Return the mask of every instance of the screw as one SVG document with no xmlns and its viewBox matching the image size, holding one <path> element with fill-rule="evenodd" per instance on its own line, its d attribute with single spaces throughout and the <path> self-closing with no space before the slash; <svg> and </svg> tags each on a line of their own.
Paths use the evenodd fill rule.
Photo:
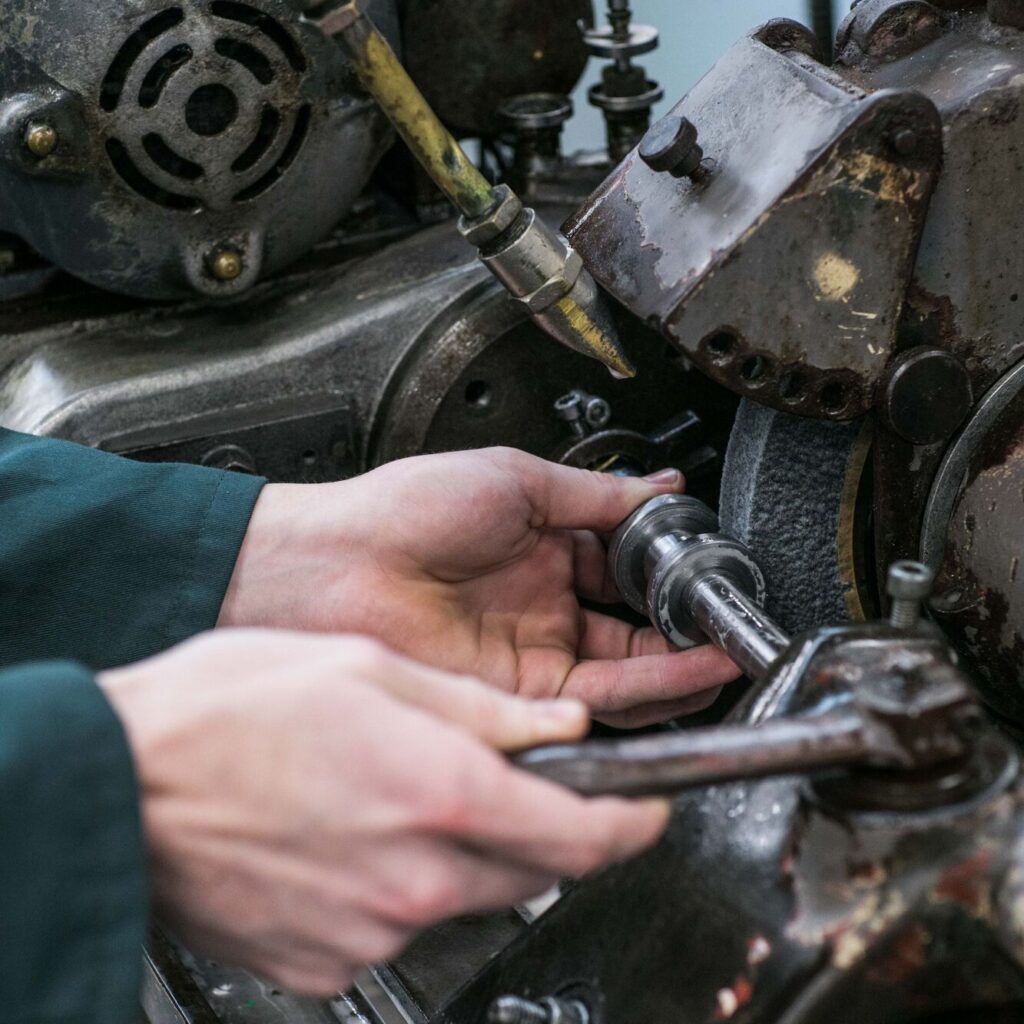
<svg viewBox="0 0 1024 1024">
<path fill-rule="evenodd" d="M 230 248 L 221 248 L 214 252 L 209 259 L 209 269 L 212 276 L 217 280 L 223 282 L 230 282 L 236 280 L 242 273 L 244 266 L 241 254 L 237 250 Z"/>
<path fill-rule="evenodd" d="M 691 177 L 699 170 L 704 150 L 697 144 L 698 134 L 693 124 L 686 118 L 671 114 L 662 118 L 649 129 L 642 140 L 639 149 L 640 158 L 653 170 L 660 173 L 667 172 L 678 178 Z"/>
<path fill-rule="evenodd" d="M 908 560 L 894 562 L 889 568 L 887 582 L 887 593 L 892 599 L 889 622 L 893 628 L 907 630 L 913 629 L 919 622 L 922 602 L 930 595 L 935 573 L 927 566 L 919 562 Z"/>
<path fill-rule="evenodd" d="M 51 155 L 57 147 L 59 139 L 56 129 L 51 124 L 38 122 L 29 124 L 25 131 L 24 140 L 25 147 L 34 156 L 39 159 L 43 159 Z"/>
</svg>

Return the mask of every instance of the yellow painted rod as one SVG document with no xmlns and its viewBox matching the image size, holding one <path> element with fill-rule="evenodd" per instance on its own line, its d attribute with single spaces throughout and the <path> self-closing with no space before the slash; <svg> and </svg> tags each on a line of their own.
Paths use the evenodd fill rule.
<svg viewBox="0 0 1024 1024">
<path fill-rule="evenodd" d="M 354 0 L 325 16 L 321 28 L 342 41 L 353 67 L 364 86 L 381 107 L 410 149 L 439 187 L 462 214 L 471 219 L 487 213 L 496 202 L 492 187 L 430 107 L 388 43 L 370 19 L 359 8 Z"/>
</svg>

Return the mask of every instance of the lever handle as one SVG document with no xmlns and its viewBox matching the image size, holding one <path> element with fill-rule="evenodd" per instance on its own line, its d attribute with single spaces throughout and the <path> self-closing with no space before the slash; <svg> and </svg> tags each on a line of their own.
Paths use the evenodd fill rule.
<svg viewBox="0 0 1024 1024">
<path fill-rule="evenodd" d="M 628 739 L 542 746 L 512 757 L 515 766 L 588 796 L 609 795 L 636 796 L 664 794 L 715 783 L 795 773 L 884 760 L 864 719 L 854 709 L 799 718 L 771 720 L 757 726 L 719 726 Z"/>
</svg>

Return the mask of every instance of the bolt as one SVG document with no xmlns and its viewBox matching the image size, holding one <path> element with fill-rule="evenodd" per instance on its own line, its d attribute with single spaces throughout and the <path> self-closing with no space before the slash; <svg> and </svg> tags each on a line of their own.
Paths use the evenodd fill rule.
<svg viewBox="0 0 1024 1024">
<path fill-rule="evenodd" d="M 242 257 L 237 250 L 230 248 L 220 248 L 213 253 L 208 260 L 209 270 L 214 279 L 225 283 L 234 281 L 240 276 L 244 268 Z"/>
<path fill-rule="evenodd" d="M 919 140 L 917 132 L 910 128 L 904 128 L 897 131 L 892 138 L 892 145 L 897 154 L 903 157 L 910 157 L 914 154 L 918 147 Z"/>
<path fill-rule="evenodd" d="M 59 139 L 56 129 L 51 124 L 38 122 L 29 124 L 25 131 L 24 140 L 25 147 L 34 156 L 39 159 L 43 159 L 51 155 L 57 147 Z"/>
<path fill-rule="evenodd" d="M 488 1009 L 487 1024 L 589 1024 L 590 1016 L 586 1007 L 579 1001 L 548 997 L 535 1001 L 512 995 L 505 995 L 494 1000 Z"/>
<path fill-rule="evenodd" d="M 487 1016 L 487 1024 L 550 1024 L 550 1016 L 547 1009 L 541 1004 L 515 996 L 507 995 L 498 998 L 490 1005 Z"/>
<path fill-rule="evenodd" d="M 554 404 L 555 414 L 568 424 L 574 435 L 582 440 L 587 434 L 587 427 L 584 417 L 584 393 L 578 390 L 574 390 L 558 398 Z"/>
<path fill-rule="evenodd" d="M 697 129 L 688 119 L 670 113 L 658 121 L 648 130 L 641 142 L 639 149 L 640 158 L 653 170 L 660 173 L 667 172 L 678 178 L 691 177 L 698 171 L 704 152 L 697 142 L 698 136 Z"/>
<path fill-rule="evenodd" d="M 935 573 L 927 566 L 919 562 L 908 560 L 894 562 L 889 568 L 887 582 L 887 593 L 892 599 L 889 622 L 893 628 L 907 630 L 913 629 L 919 622 L 922 602 L 930 595 Z"/>
</svg>

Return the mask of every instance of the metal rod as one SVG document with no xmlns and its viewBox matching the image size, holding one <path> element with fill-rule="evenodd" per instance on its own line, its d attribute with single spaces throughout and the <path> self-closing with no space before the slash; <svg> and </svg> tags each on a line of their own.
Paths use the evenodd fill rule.
<svg viewBox="0 0 1024 1024">
<path fill-rule="evenodd" d="M 632 796 L 670 792 L 717 783 L 839 767 L 864 762 L 872 757 L 871 743 L 863 721 L 855 712 L 817 715 L 806 719 L 777 719 L 758 726 L 721 726 L 619 741 L 600 741 L 542 747 L 514 757 L 515 766 L 589 796 L 608 795 Z"/>
<path fill-rule="evenodd" d="M 323 29 L 341 40 L 359 78 L 384 111 L 409 148 L 438 186 L 463 215 L 471 219 L 485 215 L 495 204 L 494 189 L 433 111 L 389 45 L 353 0 L 336 11 L 322 23 Z"/>
<path fill-rule="evenodd" d="M 790 637 L 765 614 L 763 610 L 740 590 L 726 577 L 717 573 L 708 573 L 695 581 L 688 593 L 691 614 L 704 633 L 713 644 L 726 653 L 749 678 L 758 682 L 766 676 L 771 666 L 789 645 Z"/>
</svg>

